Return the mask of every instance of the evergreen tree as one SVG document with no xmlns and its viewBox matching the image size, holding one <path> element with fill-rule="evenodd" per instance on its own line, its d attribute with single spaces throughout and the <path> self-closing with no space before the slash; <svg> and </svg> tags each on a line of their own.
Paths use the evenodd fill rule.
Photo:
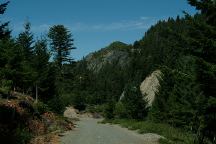
<svg viewBox="0 0 216 144">
<path fill-rule="evenodd" d="M 62 25 L 54 25 L 54 26 L 50 28 L 48 35 L 49 39 L 50 37 L 52 50 L 54 53 L 55 57 L 54 57 L 56 61 L 59 68 L 61 68 L 63 63 L 67 62 L 71 62 L 70 53 L 72 49 L 75 49 L 75 47 L 73 47 L 73 42 L 72 35 L 69 30 Z"/>
<path fill-rule="evenodd" d="M 19 45 L 22 49 L 23 54 L 24 56 L 24 60 L 26 61 L 30 61 L 28 62 L 32 61 L 33 56 L 33 52 L 34 48 L 33 45 L 34 41 L 33 38 L 33 34 L 31 32 L 31 26 L 30 22 L 26 22 L 24 25 L 24 31 L 20 33 L 17 39 L 18 46 Z"/>
<path fill-rule="evenodd" d="M 122 99 L 122 103 L 124 106 L 127 114 L 126 115 L 127 118 L 134 119 L 142 119 L 146 118 L 148 111 L 147 102 L 141 93 L 139 89 L 139 87 L 137 87 L 133 84 L 128 84 L 125 89 L 124 98 Z"/>
<path fill-rule="evenodd" d="M 16 66 L 18 58 L 16 54 L 15 47 L 16 46 L 14 40 L 10 39 L 5 39 L 0 41 L 0 52 L 1 50 L 0 57 L 0 93 L 6 94 L 7 95 L 11 91 L 13 86 L 14 86 L 14 77 L 16 74 L 16 72 L 14 68 L 18 66 Z"/>
<path fill-rule="evenodd" d="M 196 63 L 198 64 L 197 71 L 197 78 L 205 97 L 198 103 L 203 103 L 202 108 L 199 108 L 197 112 L 198 121 L 198 143 L 205 143 L 209 140 L 214 143 L 215 141 L 216 129 L 216 125 L 211 122 L 216 121 L 215 114 L 216 116 L 216 111 L 214 110 L 215 106 L 216 96 L 215 90 L 216 84 L 216 59 L 215 61 L 216 53 L 216 47 L 215 43 L 216 39 L 216 0 L 204 0 L 200 1 L 196 0 L 188 0 L 191 5 L 196 7 L 196 9 L 201 11 L 201 16 L 196 19 L 191 19 L 193 26 L 190 33 L 189 43 L 194 47 L 192 53 L 197 59 Z M 192 34 L 196 34 L 196 37 L 193 37 Z"/>
<path fill-rule="evenodd" d="M 201 11 L 202 14 L 206 17 L 206 21 L 210 24 L 214 25 L 215 27 L 216 23 L 216 1 L 214 0 L 188 0 L 189 4 L 196 7 L 196 9 Z"/>
<path fill-rule="evenodd" d="M 50 55 L 47 48 L 47 43 L 46 39 L 43 39 L 36 41 L 35 45 L 34 54 L 34 61 L 33 65 L 36 72 L 36 82 L 35 80 L 36 98 L 39 94 L 39 96 L 46 96 L 47 93 L 48 95 L 47 91 L 49 88 L 47 80 L 48 76 L 49 64 Z"/>
<path fill-rule="evenodd" d="M 0 40 L 6 37 L 10 36 L 10 32 L 8 28 L 8 26 L 9 22 L 4 23 L 0 24 Z M 10 2 L 5 2 L 7 3 L 0 4 L 0 15 L 4 14 L 7 6 L 9 3 Z"/>
<path fill-rule="evenodd" d="M 13 72 L 11 69 L 12 68 L 11 64 L 13 57 L 14 59 L 14 54 L 12 48 L 14 48 L 14 44 L 13 40 L 10 39 L 10 32 L 8 27 L 9 23 L 10 22 L 3 23 L 0 21 L 0 58 L 0 94 L 2 93 L 8 95 L 10 91 L 12 88 L 12 83 L 11 76 Z M 4 14 L 8 4 L 9 4 L 9 2 L 5 2 L 7 3 L 0 4 L 0 15 L 2 15 Z"/>
<path fill-rule="evenodd" d="M 18 80 L 18 76 L 16 80 L 18 82 L 19 86 L 22 90 L 23 93 L 33 94 L 34 85 L 36 78 L 36 73 L 33 67 L 33 61 L 34 59 L 33 52 L 34 49 L 33 42 L 34 44 L 33 35 L 31 32 L 31 26 L 29 22 L 26 22 L 24 25 L 24 31 L 20 33 L 16 41 L 17 43 L 17 47 L 20 51 L 20 58 L 22 58 L 22 60 L 20 62 L 20 66 L 17 70 L 20 76 Z"/>
</svg>

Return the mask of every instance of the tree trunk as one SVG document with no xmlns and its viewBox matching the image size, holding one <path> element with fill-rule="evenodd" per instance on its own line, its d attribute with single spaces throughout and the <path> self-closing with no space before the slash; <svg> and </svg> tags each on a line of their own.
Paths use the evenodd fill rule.
<svg viewBox="0 0 216 144">
<path fill-rule="evenodd" d="M 34 102 L 38 103 L 38 87 L 36 83 L 36 101 Z"/>
</svg>

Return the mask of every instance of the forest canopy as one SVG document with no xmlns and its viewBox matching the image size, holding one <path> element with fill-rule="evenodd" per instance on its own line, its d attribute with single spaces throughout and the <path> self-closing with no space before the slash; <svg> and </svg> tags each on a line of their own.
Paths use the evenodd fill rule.
<svg viewBox="0 0 216 144">
<path fill-rule="evenodd" d="M 12 36 L 9 26 L 9 22 L 1 22 L 0 27 L 0 98 L 11 98 L 11 92 L 14 91 L 32 96 L 34 99 L 38 99 L 47 105 L 51 111 L 62 113 L 67 105 L 72 105 L 81 111 L 91 110 L 102 113 L 105 118 L 110 119 L 120 118 L 125 119 L 135 119 L 141 121 L 147 120 L 158 123 L 165 123 L 177 128 L 183 129 L 189 131 L 195 135 L 194 143 L 216 143 L 216 58 L 216 0 L 188 0 L 189 4 L 197 9 L 197 13 L 193 16 L 184 11 L 184 16 L 179 16 L 165 20 L 160 20 L 147 31 L 143 38 L 129 45 L 121 42 L 115 42 L 97 52 L 91 54 L 79 61 L 74 62 L 71 56 L 71 50 L 75 49 L 73 36 L 71 31 L 63 25 L 55 25 L 50 28 L 48 34 L 39 39 L 35 39 L 34 34 L 31 29 L 31 23 L 27 21 L 24 25 L 24 30 L 16 37 Z M 155 99 L 151 107 L 148 106 L 145 96 L 140 93 L 139 87 L 142 81 L 155 70 L 160 70 L 163 75 L 159 78 L 160 86 Z M 0 15 L 4 15 L 9 2 L 0 5 Z"/>
</svg>

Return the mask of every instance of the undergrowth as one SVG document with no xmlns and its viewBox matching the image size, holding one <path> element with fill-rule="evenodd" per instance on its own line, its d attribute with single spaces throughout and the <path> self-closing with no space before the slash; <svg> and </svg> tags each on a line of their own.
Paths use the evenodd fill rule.
<svg viewBox="0 0 216 144">
<path fill-rule="evenodd" d="M 148 121 L 126 120 L 128 119 L 116 119 L 112 120 L 105 120 L 101 122 L 104 123 L 118 124 L 129 129 L 130 130 L 136 130 L 140 133 L 142 134 L 145 133 L 155 133 L 160 135 L 165 138 L 162 138 L 158 141 L 162 144 L 193 144 L 194 142 L 194 137 L 195 137 L 192 133 L 185 131 L 181 129 L 175 128 L 167 124 L 155 123 Z"/>
</svg>

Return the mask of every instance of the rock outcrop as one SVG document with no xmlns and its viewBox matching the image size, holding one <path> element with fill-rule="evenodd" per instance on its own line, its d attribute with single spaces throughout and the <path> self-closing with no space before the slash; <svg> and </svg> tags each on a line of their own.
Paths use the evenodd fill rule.
<svg viewBox="0 0 216 144">
<path fill-rule="evenodd" d="M 108 64 L 113 64 L 117 66 L 123 67 L 127 66 L 130 62 L 130 55 L 129 57 L 130 50 L 130 46 L 121 42 L 115 42 L 113 43 L 107 47 L 100 50 L 96 52 L 90 54 L 85 57 L 85 61 L 87 62 L 87 69 L 92 71 L 96 73 L 100 71 L 103 67 L 104 66 Z"/>
<path fill-rule="evenodd" d="M 162 74 L 160 70 L 157 70 L 155 71 L 151 74 L 142 82 L 140 86 L 140 90 L 145 99 L 148 101 L 148 106 L 152 106 L 152 104 L 155 98 L 155 96 L 158 91 L 159 85 L 160 87 L 159 79 L 161 78 Z"/>
<path fill-rule="evenodd" d="M 75 119 L 78 119 L 79 115 L 78 117 L 79 111 L 72 107 L 66 107 L 66 110 L 64 112 L 64 117 Z"/>
</svg>

